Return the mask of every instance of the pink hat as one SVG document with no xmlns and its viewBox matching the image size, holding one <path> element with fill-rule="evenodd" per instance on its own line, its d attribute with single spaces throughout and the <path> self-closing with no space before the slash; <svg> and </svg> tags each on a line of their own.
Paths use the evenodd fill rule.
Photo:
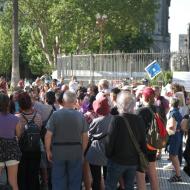
<svg viewBox="0 0 190 190">
<path fill-rule="evenodd" d="M 93 106 L 94 112 L 98 114 L 98 115 L 102 115 L 104 116 L 110 113 L 110 107 L 108 101 L 109 100 L 105 97 L 101 97 L 99 98 L 93 102 Z"/>
<path fill-rule="evenodd" d="M 150 87 L 147 87 L 143 89 L 142 95 L 145 97 L 149 97 L 155 94 L 154 90 Z"/>
</svg>

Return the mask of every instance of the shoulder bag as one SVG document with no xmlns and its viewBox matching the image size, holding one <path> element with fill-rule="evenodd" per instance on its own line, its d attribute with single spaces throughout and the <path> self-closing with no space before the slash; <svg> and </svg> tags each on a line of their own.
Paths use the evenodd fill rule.
<svg viewBox="0 0 190 190">
<path fill-rule="evenodd" d="M 149 162 L 148 161 L 144 154 L 140 148 L 135 136 L 134 135 L 132 130 L 131 129 L 130 125 L 128 121 L 124 116 L 123 118 L 124 120 L 129 133 L 129 135 L 134 146 L 139 156 L 139 166 L 138 171 L 143 172 L 145 172 L 148 167 Z"/>
</svg>

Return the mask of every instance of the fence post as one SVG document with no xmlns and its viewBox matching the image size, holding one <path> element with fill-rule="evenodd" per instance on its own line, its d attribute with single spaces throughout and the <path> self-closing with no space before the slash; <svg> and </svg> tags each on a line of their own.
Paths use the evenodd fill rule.
<svg viewBox="0 0 190 190">
<path fill-rule="evenodd" d="M 71 52 L 71 74 L 73 77 L 73 54 Z"/>
<path fill-rule="evenodd" d="M 56 67 L 57 71 L 57 79 L 60 79 L 61 78 L 62 64 L 62 59 L 61 54 L 58 54 L 57 57 L 57 69 Z"/>
<path fill-rule="evenodd" d="M 94 84 L 94 56 L 91 52 L 90 57 L 90 74 L 91 80 L 90 78 L 90 83 Z"/>
</svg>

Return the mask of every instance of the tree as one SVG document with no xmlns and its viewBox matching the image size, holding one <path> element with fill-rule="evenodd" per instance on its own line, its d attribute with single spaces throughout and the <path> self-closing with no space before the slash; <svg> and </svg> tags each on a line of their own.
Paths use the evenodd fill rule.
<svg viewBox="0 0 190 190">
<path fill-rule="evenodd" d="M 76 54 L 94 52 L 94 53 L 99 52 L 100 44 L 100 30 L 97 26 L 96 21 L 96 13 L 107 15 L 107 20 L 103 29 L 103 37 L 104 51 L 112 51 L 116 50 L 125 51 L 134 51 L 140 47 L 141 49 L 148 48 L 151 42 L 151 33 L 154 27 L 154 14 L 157 6 L 156 4 L 157 0 L 130 0 L 126 1 L 120 0 L 70 0 L 19 0 L 19 10 L 20 58 L 20 65 L 25 68 L 25 72 L 21 72 L 22 75 L 27 75 L 26 71 L 31 70 L 33 74 L 43 74 L 43 72 L 48 72 L 56 66 L 57 60 L 57 56 L 59 53 L 66 54 L 71 53 Z M 6 14 L 1 15 L 2 21 L 0 24 L 3 30 L 9 31 L 12 27 L 8 21 L 9 17 L 12 13 L 12 9 L 6 9 Z M 18 67 L 14 65 L 19 60 L 15 57 L 12 57 L 16 60 L 13 65 L 14 71 Z M 11 74 L 14 76 L 19 76 L 19 74 Z"/>
<path fill-rule="evenodd" d="M 11 85 L 12 87 L 16 87 L 20 79 L 19 64 L 19 43 L 18 26 L 18 0 L 13 0 L 13 11 L 12 32 L 12 66 L 11 81 Z"/>
<path fill-rule="evenodd" d="M 8 76 L 9 70 L 10 72 L 11 64 L 11 34 L 4 31 L 2 27 L 0 25 L 0 69 L 1 67 L 0 71 L 0 75 L 4 75 L 7 78 L 11 76 Z"/>
<path fill-rule="evenodd" d="M 138 46 L 140 44 L 135 42 L 135 41 L 142 38 L 147 43 L 143 44 L 145 47 L 150 46 L 151 42 L 150 36 L 153 31 L 154 27 L 154 22 L 155 12 L 158 7 L 158 0 L 130 0 L 126 1 L 120 0 L 103 0 L 105 1 L 97 0 L 93 1 L 81 0 L 76 0 L 78 4 L 91 19 L 92 22 L 96 23 L 95 15 L 98 13 L 101 15 L 107 15 L 107 21 L 104 27 L 104 38 L 105 50 L 119 50 L 123 51 L 124 50 L 139 49 Z M 130 42 L 126 42 L 129 40 Z"/>
</svg>

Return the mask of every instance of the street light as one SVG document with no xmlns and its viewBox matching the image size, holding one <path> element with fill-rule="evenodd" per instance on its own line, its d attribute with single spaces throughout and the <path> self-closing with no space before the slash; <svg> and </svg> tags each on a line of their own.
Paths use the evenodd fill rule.
<svg viewBox="0 0 190 190">
<path fill-rule="evenodd" d="M 97 13 L 96 16 L 96 24 L 99 29 L 100 37 L 100 53 L 103 53 L 103 49 L 104 37 L 104 29 L 105 25 L 107 22 L 107 17 L 108 19 L 107 15 L 103 14 L 102 16 L 100 13 Z"/>
</svg>

